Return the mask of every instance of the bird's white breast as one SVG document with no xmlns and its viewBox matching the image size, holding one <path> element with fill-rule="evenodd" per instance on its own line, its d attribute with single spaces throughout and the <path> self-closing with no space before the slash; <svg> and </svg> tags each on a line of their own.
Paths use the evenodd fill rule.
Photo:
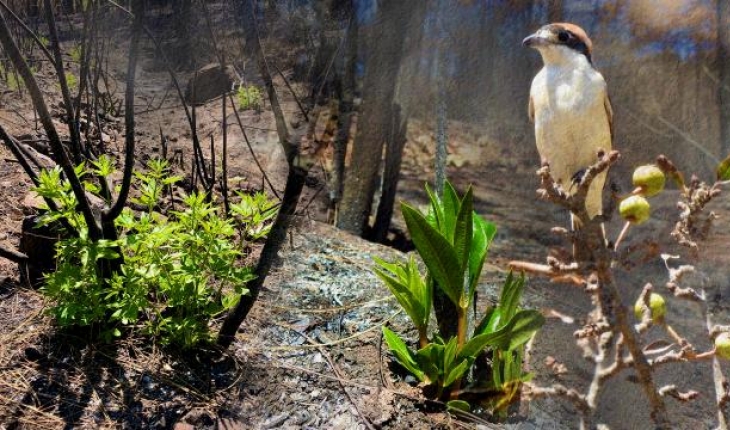
<svg viewBox="0 0 730 430">
<path fill-rule="evenodd" d="M 533 106 L 537 146 L 541 156 L 550 162 L 554 175 L 564 183 L 577 171 L 593 163 L 596 159 L 596 152 L 599 147 L 608 151 L 611 147 L 611 132 L 605 105 L 606 95 L 606 85 L 602 75 L 591 67 L 577 68 L 551 65 L 547 65 L 537 74 L 532 83 L 531 94 Z"/>
</svg>

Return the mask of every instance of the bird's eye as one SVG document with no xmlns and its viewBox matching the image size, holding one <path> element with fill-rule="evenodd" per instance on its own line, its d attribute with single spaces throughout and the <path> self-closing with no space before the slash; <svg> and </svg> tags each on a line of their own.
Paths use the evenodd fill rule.
<svg viewBox="0 0 730 430">
<path fill-rule="evenodd" d="M 571 38 L 571 34 L 567 31 L 561 30 L 558 34 L 558 40 L 561 42 L 566 42 Z"/>
</svg>

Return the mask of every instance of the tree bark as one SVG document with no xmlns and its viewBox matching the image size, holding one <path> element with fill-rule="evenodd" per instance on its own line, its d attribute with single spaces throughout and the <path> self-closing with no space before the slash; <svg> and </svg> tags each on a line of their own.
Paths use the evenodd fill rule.
<svg viewBox="0 0 730 430">
<path fill-rule="evenodd" d="M 236 332 L 245 319 L 255 303 L 268 274 L 276 259 L 279 251 L 285 242 L 286 234 L 293 219 L 303 187 L 308 175 L 308 170 L 294 165 L 298 155 L 298 148 L 291 144 L 289 134 L 268 67 L 260 41 L 258 28 L 252 0 L 242 0 L 240 3 L 247 48 L 257 60 L 260 74 L 267 87 L 270 102 L 274 113 L 279 140 L 286 155 L 289 170 L 284 193 L 280 209 L 265 243 L 254 273 L 256 277 L 246 285 L 248 293 L 241 296 L 240 301 L 236 307 L 226 318 L 219 332 L 217 343 L 224 348 L 228 348 L 235 338 Z"/>
<path fill-rule="evenodd" d="M 372 231 L 371 239 L 382 244 L 387 238 L 388 229 L 389 230 L 394 209 L 395 200 L 402 161 L 402 155 L 403 149 L 406 143 L 406 133 L 407 119 L 402 117 L 400 105 L 394 104 L 391 110 L 392 114 L 392 118 L 389 136 L 387 140 L 386 149 L 385 162 L 383 174 L 382 189 L 374 225 Z"/>
<path fill-rule="evenodd" d="M 381 3 L 375 22 L 361 26 L 360 33 L 364 38 L 367 58 L 364 81 L 362 113 L 359 119 L 355 142 L 352 154 L 352 161 L 345 180 L 343 197 L 338 215 L 337 227 L 361 236 L 366 233 L 382 157 L 384 143 L 388 129 L 390 110 L 394 99 L 405 33 L 402 24 L 406 22 L 410 7 L 404 2 L 397 0 L 386 0 Z"/>
<path fill-rule="evenodd" d="M 342 196 L 345 174 L 346 156 L 351 127 L 353 118 L 356 114 L 354 103 L 355 94 L 357 85 L 355 75 L 358 56 L 358 26 L 356 17 L 351 17 L 346 36 L 346 50 L 341 81 L 338 86 L 341 90 L 338 117 L 338 130 L 334 141 L 333 160 L 333 171 L 330 186 L 330 198 L 333 209 L 337 211 Z"/>
</svg>

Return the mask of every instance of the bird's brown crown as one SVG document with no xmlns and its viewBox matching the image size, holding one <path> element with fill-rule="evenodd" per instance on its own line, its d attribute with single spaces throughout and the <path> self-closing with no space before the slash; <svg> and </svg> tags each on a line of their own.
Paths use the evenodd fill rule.
<svg viewBox="0 0 730 430">
<path fill-rule="evenodd" d="M 551 32 L 554 36 L 553 43 L 562 44 L 568 47 L 584 54 L 590 62 L 592 51 L 592 42 L 584 30 L 580 27 L 571 23 L 553 23 L 545 26 L 542 28 Z"/>
</svg>

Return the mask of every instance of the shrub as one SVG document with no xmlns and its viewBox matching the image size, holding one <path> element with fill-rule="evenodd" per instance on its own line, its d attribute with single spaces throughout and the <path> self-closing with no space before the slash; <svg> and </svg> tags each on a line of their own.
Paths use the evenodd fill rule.
<svg viewBox="0 0 730 430">
<path fill-rule="evenodd" d="M 260 89 L 254 85 L 243 85 L 238 88 L 237 95 L 240 110 L 246 110 L 253 109 L 257 111 L 261 110 L 263 103 L 262 95 Z"/>
<path fill-rule="evenodd" d="M 208 325 L 212 318 L 235 306 L 247 283 L 253 276 L 250 268 L 237 264 L 242 254 L 235 246 L 236 228 L 232 220 L 221 218 L 218 210 L 200 193 L 184 197 L 183 208 L 165 216 L 155 210 L 164 188 L 180 178 L 166 176 L 166 161 L 153 160 L 147 173 L 137 174 L 139 193 L 136 202 L 147 209 L 138 215 L 127 207 L 114 224 L 120 233 L 118 240 L 90 240 L 84 219 L 75 209 L 76 201 L 68 182 L 62 179 L 60 168 L 42 172 L 36 191 L 39 195 L 56 199 L 59 207 L 57 211 L 47 210 L 42 219 L 44 224 L 63 219 L 79 234 L 61 240 L 57 246 L 57 271 L 47 274 L 43 292 L 54 303 L 49 310 L 60 326 L 98 326 L 104 339 L 122 335 L 122 329 L 139 329 L 144 333 L 158 337 L 163 344 L 174 344 L 187 348 L 210 339 Z M 104 180 L 112 172 L 110 159 L 103 156 L 92 171 L 80 165 L 76 171 L 84 178 L 88 190 L 96 191 L 98 187 L 90 178 L 95 174 Z M 118 270 L 108 271 L 104 266 L 119 258 L 122 262 Z M 258 230 L 262 226 L 246 225 L 246 229 Z M 240 222 L 253 222 L 254 217 Z"/>
</svg>

